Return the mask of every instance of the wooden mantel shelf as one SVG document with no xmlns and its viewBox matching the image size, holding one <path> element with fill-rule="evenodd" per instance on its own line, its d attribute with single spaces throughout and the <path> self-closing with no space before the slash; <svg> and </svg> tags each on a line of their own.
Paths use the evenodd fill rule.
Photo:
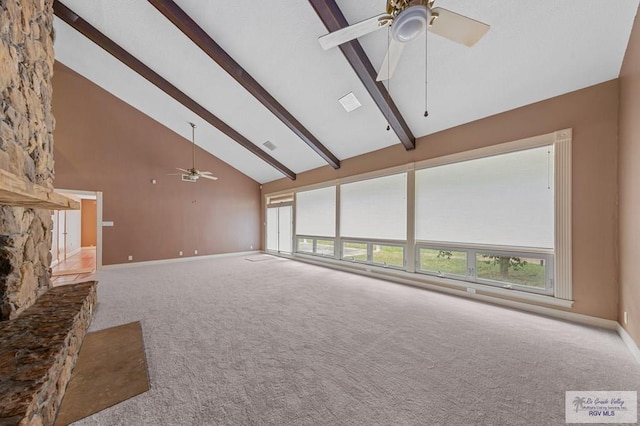
<svg viewBox="0 0 640 426">
<path fill-rule="evenodd" d="M 7 171 L 0 169 L 0 204 L 32 208 L 38 208 L 60 210 L 76 210 L 80 209 L 80 202 L 42 186 L 26 181 Z"/>
</svg>

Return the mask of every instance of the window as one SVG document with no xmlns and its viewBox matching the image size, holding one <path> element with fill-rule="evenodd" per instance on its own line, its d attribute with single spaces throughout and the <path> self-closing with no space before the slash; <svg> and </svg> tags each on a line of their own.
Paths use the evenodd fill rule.
<svg viewBox="0 0 640 426">
<path fill-rule="evenodd" d="M 296 234 L 301 235 L 335 237 L 336 215 L 336 187 L 333 186 L 324 188 L 300 192 L 296 194 Z"/>
<path fill-rule="evenodd" d="M 371 263 L 386 267 L 390 266 L 393 267 L 402 268 L 405 266 L 404 257 L 404 246 L 389 245 L 373 244 L 372 249 L 372 256 Z"/>
<path fill-rule="evenodd" d="M 500 285 L 507 288 L 515 286 L 519 286 L 546 291 L 552 281 L 548 275 L 548 268 L 549 261 L 542 257 L 533 257 L 502 255 L 492 253 L 476 252 L 476 274 L 478 282 L 485 282 L 489 284 Z"/>
<path fill-rule="evenodd" d="M 335 257 L 335 243 L 333 239 L 335 237 L 336 221 L 336 187 L 332 186 L 323 188 L 298 192 L 296 195 L 296 224 L 297 246 L 296 251 L 300 253 L 329 257 Z"/>
<path fill-rule="evenodd" d="M 350 242 L 344 242 L 342 249 L 342 259 L 347 260 L 363 262 L 368 262 L 368 243 Z"/>
<path fill-rule="evenodd" d="M 406 192 L 406 173 L 394 175 L 360 181 L 341 185 L 341 193 L 340 230 L 341 236 L 352 238 L 359 238 L 383 240 L 406 240 L 407 207 Z"/>
<path fill-rule="evenodd" d="M 309 253 L 313 253 L 313 251 L 314 239 L 312 238 L 304 237 L 300 238 L 301 237 L 297 238 L 297 250 L 298 252 Z"/>
<path fill-rule="evenodd" d="M 369 174 L 360 180 L 309 190 L 267 198 L 271 204 L 287 205 L 295 198 L 295 252 L 305 255 L 323 256 L 350 262 L 426 274 L 450 280 L 446 284 L 464 287 L 471 283 L 530 292 L 538 295 L 522 295 L 523 299 L 539 300 L 539 295 L 553 295 L 557 300 L 544 299 L 546 303 L 567 307 L 572 305 L 571 222 L 571 128 L 556 132 L 423 161 L 382 171 L 374 178 Z M 267 247 L 286 246 L 280 238 L 289 236 L 278 229 L 279 240 L 267 238 Z"/>
<path fill-rule="evenodd" d="M 433 167 L 416 171 L 416 238 L 420 240 L 522 247 L 554 248 L 554 178 L 553 145 L 541 147 Z"/>
<path fill-rule="evenodd" d="M 345 241 L 342 246 L 342 259 L 348 261 L 365 263 L 378 266 L 402 269 L 405 267 L 405 246 L 397 244 L 380 244 L 373 242 Z"/>
<path fill-rule="evenodd" d="M 553 290 L 552 260 L 555 239 L 554 150 L 553 144 L 539 147 L 436 166 L 416 171 L 416 238 L 423 246 L 418 249 L 418 270 L 430 274 L 497 286 L 551 294 Z"/>
<path fill-rule="evenodd" d="M 418 269 L 430 273 L 441 276 L 463 277 L 467 276 L 468 269 L 467 266 L 467 253 L 463 251 L 427 248 L 419 248 L 419 265 Z"/>
<path fill-rule="evenodd" d="M 325 240 L 317 239 L 316 242 L 316 246 L 315 253 L 319 255 L 333 257 L 335 254 L 335 249 L 334 245 L 335 245 L 333 240 Z"/>
<path fill-rule="evenodd" d="M 304 236 L 302 237 L 298 236 L 296 250 L 298 253 L 311 254 L 328 257 L 335 257 L 335 244 L 334 240 L 322 239 L 310 236 Z"/>
</svg>

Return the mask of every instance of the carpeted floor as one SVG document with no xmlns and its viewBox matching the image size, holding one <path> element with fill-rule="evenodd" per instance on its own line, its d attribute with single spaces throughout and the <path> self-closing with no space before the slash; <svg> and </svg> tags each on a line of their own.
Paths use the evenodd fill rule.
<svg viewBox="0 0 640 426">
<path fill-rule="evenodd" d="M 147 353 L 151 390 L 81 421 L 77 425 L 505 425 L 564 425 L 564 395 L 567 390 L 640 390 L 640 366 L 614 332 L 579 325 L 283 259 L 266 262 L 247 262 L 244 257 L 228 258 L 100 271 L 99 307 L 91 330 L 141 320 Z"/>
</svg>

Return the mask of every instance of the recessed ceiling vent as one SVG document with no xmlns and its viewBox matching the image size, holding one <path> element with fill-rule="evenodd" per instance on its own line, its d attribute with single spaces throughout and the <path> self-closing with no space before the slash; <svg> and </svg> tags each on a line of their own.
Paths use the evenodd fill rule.
<svg viewBox="0 0 640 426">
<path fill-rule="evenodd" d="M 271 151 L 273 151 L 277 148 L 275 144 L 274 144 L 270 141 L 267 140 L 267 141 L 263 143 L 264 146 Z"/>
<path fill-rule="evenodd" d="M 362 106 L 358 99 L 356 97 L 352 92 L 349 93 L 338 100 L 343 107 L 347 112 L 350 112 Z"/>
</svg>

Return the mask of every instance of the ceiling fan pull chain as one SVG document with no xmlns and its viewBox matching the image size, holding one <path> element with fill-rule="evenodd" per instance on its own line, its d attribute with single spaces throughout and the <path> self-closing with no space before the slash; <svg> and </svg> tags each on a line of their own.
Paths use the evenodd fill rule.
<svg viewBox="0 0 640 426">
<path fill-rule="evenodd" d="M 385 118 L 387 119 L 387 125 L 386 130 L 389 131 L 390 127 L 389 118 L 391 114 L 390 107 L 390 99 L 391 81 L 389 78 L 387 81 L 387 113 Z M 389 52 L 390 44 L 390 26 L 387 27 L 388 32 L 387 43 L 387 52 Z M 390 61 L 387 61 L 387 75 L 389 75 Z"/>
<path fill-rule="evenodd" d="M 425 106 L 424 117 L 428 117 L 429 113 L 428 112 L 428 34 L 428 27 L 426 31 L 425 29 Z"/>
</svg>

